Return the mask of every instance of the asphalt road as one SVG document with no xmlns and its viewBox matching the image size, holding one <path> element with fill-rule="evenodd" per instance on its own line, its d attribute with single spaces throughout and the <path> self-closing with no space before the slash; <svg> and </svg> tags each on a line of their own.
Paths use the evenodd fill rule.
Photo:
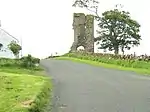
<svg viewBox="0 0 150 112">
<path fill-rule="evenodd" d="M 150 77 L 142 76 L 136 74 L 132 72 L 122 71 L 97 67 L 91 65 L 79 63 L 63 60 L 42 60 L 41 65 L 45 66 L 46 69 L 48 73 L 52 76 L 54 85 L 53 98 L 53 111 L 51 112 L 150 112 Z"/>
</svg>

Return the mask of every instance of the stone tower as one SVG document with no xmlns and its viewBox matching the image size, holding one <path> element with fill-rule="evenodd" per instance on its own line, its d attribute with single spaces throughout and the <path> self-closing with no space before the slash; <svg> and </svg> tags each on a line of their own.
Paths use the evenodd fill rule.
<svg viewBox="0 0 150 112">
<path fill-rule="evenodd" d="M 74 13 L 73 16 L 74 19 L 73 20 L 74 37 L 74 41 L 71 48 L 71 51 L 76 51 L 79 46 L 83 46 L 86 52 L 94 52 L 94 16 L 92 15 L 86 15 L 83 13 Z"/>
</svg>

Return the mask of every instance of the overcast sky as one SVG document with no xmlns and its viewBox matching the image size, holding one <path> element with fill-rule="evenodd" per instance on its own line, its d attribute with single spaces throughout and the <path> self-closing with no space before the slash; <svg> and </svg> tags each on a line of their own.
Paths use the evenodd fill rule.
<svg viewBox="0 0 150 112">
<path fill-rule="evenodd" d="M 90 13 L 86 11 L 86 10 L 78 8 L 72 8 L 72 0 L 0 0 L 0 18 L 2 26 L 3 30 L 4 29 L 12 35 L 17 38 L 20 39 L 22 38 L 23 46 L 23 54 L 26 55 L 30 53 L 31 54 L 38 57 L 44 57 L 49 55 L 52 53 L 58 52 L 60 54 L 67 52 L 70 48 L 72 44 L 73 40 L 73 33 L 72 26 L 73 12 L 83 12 Z M 117 4 L 121 4 L 124 5 L 124 9 L 129 11 L 131 14 L 132 18 L 137 20 L 141 25 L 141 31 L 142 39 L 140 47 L 137 48 L 132 50 L 131 52 L 135 51 L 137 54 L 141 54 L 145 53 L 150 54 L 150 49 L 149 51 L 150 45 L 150 27 L 149 29 L 150 24 L 150 20 L 149 11 L 150 9 L 148 0 L 101 0 L 100 2 L 99 9 L 100 13 L 101 13 L 112 8 Z"/>
</svg>

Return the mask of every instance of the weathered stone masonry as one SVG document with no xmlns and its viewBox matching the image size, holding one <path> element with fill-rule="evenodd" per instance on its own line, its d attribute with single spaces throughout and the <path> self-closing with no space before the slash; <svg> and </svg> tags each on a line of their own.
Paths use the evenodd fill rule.
<svg viewBox="0 0 150 112">
<path fill-rule="evenodd" d="M 94 16 L 92 15 L 86 15 L 83 13 L 74 13 L 73 16 L 74 19 L 73 20 L 74 37 L 74 41 L 71 48 L 71 51 L 76 51 L 79 46 L 83 46 L 86 52 L 94 52 Z"/>
</svg>

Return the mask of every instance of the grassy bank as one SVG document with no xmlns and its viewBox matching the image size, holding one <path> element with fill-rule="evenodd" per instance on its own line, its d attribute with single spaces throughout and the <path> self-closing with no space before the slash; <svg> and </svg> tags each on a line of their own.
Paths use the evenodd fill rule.
<svg viewBox="0 0 150 112">
<path fill-rule="evenodd" d="M 46 76 L 45 72 L 38 66 L 34 66 L 35 63 L 30 60 L 19 59 L 15 60 L 11 59 L 0 59 L 1 62 L 4 62 L 0 64 L 0 108 L 0 112 L 46 112 L 44 111 L 47 105 L 50 101 L 51 92 L 52 88 L 51 80 L 50 78 Z"/>
<path fill-rule="evenodd" d="M 4 73 L 0 73 L 1 74 L 0 77 L 0 108 L 1 112 L 43 112 L 40 110 L 42 110 L 47 102 L 46 100 L 49 95 L 48 95 L 51 88 L 50 84 L 50 79 L 46 78 L 48 77 L 30 75 L 28 74 L 21 74 Z"/>
<path fill-rule="evenodd" d="M 128 59 L 123 60 L 118 58 L 114 58 L 109 56 L 103 55 L 93 54 L 95 55 L 91 54 L 77 53 L 68 53 L 61 57 L 55 58 L 57 59 L 70 60 L 72 61 L 85 63 L 94 65 L 99 66 L 105 67 L 108 68 L 123 70 L 136 72 L 141 74 L 148 75 L 150 74 L 150 62 L 141 61 L 135 60 L 126 60 Z"/>
</svg>

